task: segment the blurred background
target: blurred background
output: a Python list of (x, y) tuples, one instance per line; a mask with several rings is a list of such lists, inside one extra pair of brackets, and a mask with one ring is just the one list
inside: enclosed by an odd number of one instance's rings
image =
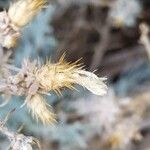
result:
[[(4, 107), (1, 108), (0, 115), (2, 119), (11, 109), (16, 108), (16, 110), (12, 115), (7, 124), (9, 128), (15, 131), (23, 124), (22, 134), (34, 136), (39, 139), (41, 144), (42, 150), (150, 150), (150, 0), (52, 0), (48, 6), (44, 9), (39, 14), (22, 32), (22, 36), (17, 46), (13, 53), (14, 61), (16, 66), (20, 66), (23, 58), (31, 58), (44, 60), (51, 57), (52, 61), (56, 62), (65, 51), (67, 60), (73, 62), (81, 58), (81, 61), (87, 70), (94, 71), (99, 77), (107, 76), (108, 94), (102, 97), (95, 96), (81, 87), (77, 87), (78, 91), (62, 90), (63, 96), (59, 97), (54, 93), (47, 97), (49, 104), (53, 107), (54, 111), (57, 115), (57, 123), (51, 126), (45, 126), (35, 121), (31, 116), (25, 107), (21, 109), (19, 109), (25, 97), (14, 97), (12, 101)], [(5, 149), (8, 143), (4, 136), (0, 136), (0, 149)], [(10, 1), (2, 0), (0, 2), (1, 10), (8, 8)]]

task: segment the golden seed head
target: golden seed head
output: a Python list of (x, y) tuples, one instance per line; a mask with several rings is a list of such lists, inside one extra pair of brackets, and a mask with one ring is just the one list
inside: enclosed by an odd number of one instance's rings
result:
[(54, 122), (55, 122), (55, 115), (51, 112), (49, 112), (51, 111), (47, 108), (50, 107), (46, 102), (44, 98), (42, 98), (44, 97), (38, 94), (37, 94), (33, 96), (32, 97), (31, 99), (27, 101), (27, 106), (31, 111), (33, 115), (34, 118), (35, 116), (36, 120), (40, 120), (39, 119), (41, 120), (43, 124), (50, 124)]
[(8, 11), (8, 15), (13, 25), (14, 25), (19, 28), (24, 26), (29, 23), (38, 12), (46, 3), (46, 1), (44, 0), (17, 0), (19, 1), (12, 3), (14, 4), (11, 4), (9, 9)]
[(48, 62), (37, 70), (36, 74), (36, 78), (39, 83), (40, 83), (41, 87), (47, 91), (49, 91), (53, 90), (58, 93), (60, 93), (60, 88), (64, 87), (69, 88), (73, 88), (73, 85), (72, 85), (74, 82), (73, 76), (74, 70), (78, 69), (77, 64), (75, 63), (71, 64), (66, 62), (61, 58), (58, 63), (54, 64)]
[(71, 89), (74, 89), (73, 84), (78, 84), (86, 88), (93, 93), (97, 95), (102, 95), (106, 94), (107, 88), (107, 87), (104, 82), (105, 78), (100, 78), (98, 77), (93, 73), (83, 70), (81, 65), (76, 62), (74, 63), (68, 63), (64, 61), (64, 57), (62, 57), (57, 64), (53, 64), (49, 62), (48, 62), (37, 70), (36, 75), (36, 79), (40, 85), (42, 89), (46, 90), (48, 92), (53, 90), (57, 93), (59, 94), (60, 93), (60, 89), (64, 87)]

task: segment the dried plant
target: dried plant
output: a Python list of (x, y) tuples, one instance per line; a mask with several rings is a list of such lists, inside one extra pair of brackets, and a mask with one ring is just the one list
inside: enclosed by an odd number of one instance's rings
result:
[(46, 3), (46, 1), (44, 0), (20, 0), (15, 3), (11, 4), (9, 9), (8, 11), (8, 15), (13, 25), (15, 25), (15, 27), (20, 28), (24, 26), (30, 22), (33, 18)]
[(8, 12), (6, 11), (0, 12), (0, 43), (3, 47), (10, 48), (14, 47), (16, 45), (17, 41), (17, 40), (21, 35), (20, 31), (22, 27), (23, 27), (30, 22), (33, 18), (44, 5), (45, 5), (46, 1), (44, 0), (19, 0), (11, 4), (8, 10)]
[(24, 61), (24, 62), (21, 69), (11, 68), (14, 71), (20, 70), (14, 75), (12, 75), (0, 81), (1, 83), (0, 88), (0, 92), (4, 94), (6, 98), (12, 96), (10, 95), (26, 96), (26, 99), (24, 105), (27, 104), (28, 108), (32, 110), (33, 115), (38, 119), (39, 118), (44, 123), (49, 123), (53, 122), (55, 117), (54, 117), (53, 113), (49, 112), (48, 108), (48, 105), (45, 100), (43, 96), (44, 94), (48, 94), (50, 91), (54, 91), (58, 94), (61, 94), (61, 88), (65, 88), (74, 89), (74, 84), (78, 84), (86, 88), (93, 93), (97, 95), (102, 95), (106, 94), (107, 87), (104, 82), (106, 78), (100, 78), (95, 75), (95, 74), (84, 70), (82, 66), (77, 62), (73, 63), (69, 63), (65, 62), (64, 57), (65, 56), (62, 56), (59, 61), (60, 62), (54, 64), (49, 61), (48, 61), (44, 64), (43, 65), (36, 61), (32, 62), (28, 60)]
[(26, 136), (17, 132), (13, 132), (8, 129), (5, 124), (6, 124), (7, 120), (9, 119), (10, 115), (14, 110), (13, 110), (9, 112), (6, 116), (4, 120), (5, 121), (0, 121), (0, 132), (3, 134), (9, 139), (10, 143), (9, 148), (7, 149), (12, 150), (33, 150), (33, 145), (35, 145), (39, 148), (37, 149), (40, 149), (40, 145), (38, 140), (30, 136)]
[[(11, 95), (26, 96), (25, 103), (32, 112), (36, 119), (40, 119), (44, 123), (52, 123), (55, 119), (54, 114), (48, 110), (48, 105), (44, 99), (43, 94), (47, 94), (51, 91), (55, 91), (57, 94), (61, 94), (60, 89), (64, 87), (71, 89), (75, 89), (74, 88), (73, 84), (78, 84), (86, 88), (90, 91), (97, 95), (102, 95), (106, 93), (107, 88), (104, 82), (105, 78), (99, 78), (94, 74), (90, 72), (83, 70), (81, 65), (76, 62), (74, 63), (68, 63), (64, 61), (64, 57), (63, 55), (57, 64), (53, 64), (48, 60), (45, 65), (40, 65), (40, 63), (36, 61), (31, 62), (28, 60), (24, 61), (21, 69), (15, 67), (7, 64), (10, 57), (6, 57), (1, 64), (1, 75), (2, 77), (0, 81), (1, 84), (0, 89), (1, 94), (5, 97), (5, 101), (2, 106), (7, 103), (11, 96)], [(45, 5), (46, 1), (44, 0), (19, 0), (10, 5), (8, 12), (4, 11), (0, 13), (0, 21), (1, 25), (0, 29), (1, 45), (8, 48), (14, 47), (20, 35), (20, 29), (33, 19), (33, 18), (41, 8)], [(3, 49), (1, 49), (1, 55), (3, 55)], [(14, 75), (11, 71), (17, 71)]]
[[(7, 104), (13, 95), (20, 96), (24, 96), (25, 98), (24, 102), (21, 107), (26, 105), (29, 110), (34, 118), (38, 121), (39, 119), (44, 124), (49, 124), (55, 122), (55, 114), (51, 110), (50, 105), (46, 102), (45, 95), (50, 95), (51, 90), (55, 92), (59, 95), (61, 95), (61, 88), (75, 89), (76, 84), (82, 86), (94, 94), (98, 95), (102, 95), (106, 94), (107, 88), (105, 82), (106, 78), (100, 78), (92, 72), (86, 71), (81, 64), (77, 61), (73, 63), (64, 61), (64, 54), (57, 63), (53, 63), (48, 59), (45, 64), (42, 64), (37, 60), (31, 62), (30, 60), (24, 60), (21, 68), (18, 68), (13, 65), (11, 59), (11, 51), (6, 52), (3, 47), (10, 49), (16, 45), (18, 39), (21, 35), (21, 29), (30, 22), (39, 11), (46, 4), (46, 0), (20, 0), (11, 4), (8, 11), (4, 11), (0, 13), (0, 54), (1, 58), (0, 71), (0, 93), (5, 102), (0, 105), (3, 106)], [(10, 145), (10, 149), (15, 150), (26, 150), (32, 149), (32, 144), (39, 143), (32, 137), (28, 137), (18, 133), (14, 133), (8, 130), (4, 125), (4, 123), (1, 123), (0, 131), (7, 136), (11, 143)]]

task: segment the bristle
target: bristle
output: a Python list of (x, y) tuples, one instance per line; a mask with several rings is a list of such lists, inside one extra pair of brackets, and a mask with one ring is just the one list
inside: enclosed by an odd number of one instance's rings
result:
[(62, 96), (62, 94), (59, 88), (55, 89), (54, 88), (54, 92), (59, 96)]
[(59, 61), (60, 62), (64, 62), (66, 54), (65, 51), (60, 58)]

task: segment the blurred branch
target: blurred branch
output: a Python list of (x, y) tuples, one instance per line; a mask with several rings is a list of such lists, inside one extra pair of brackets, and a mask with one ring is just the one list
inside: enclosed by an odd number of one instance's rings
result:
[(109, 39), (109, 31), (110, 27), (108, 23), (107, 25), (103, 26), (103, 30), (102, 28), (101, 30), (97, 27), (99, 33), (101, 33), (103, 35), (100, 43), (98, 43), (95, 47), (95, 51), (92, 59), (92, 63), (90, 68), (92, 69), (90, 70), (96, 69), (97, 65), (98, 67), (101, 62), (102, 56), (103, 58), (104, 53), (106, 50), (108, 45)]

